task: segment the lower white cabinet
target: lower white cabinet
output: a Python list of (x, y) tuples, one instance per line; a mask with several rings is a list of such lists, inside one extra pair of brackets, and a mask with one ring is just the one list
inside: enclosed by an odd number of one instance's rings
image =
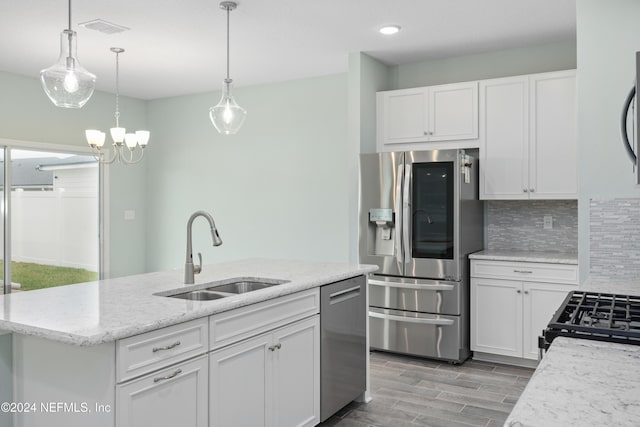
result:
[(278, 427), (301, 426), (313, 426), (319, 423), (320, 340), (319, 331), (319, 315), (308, 318), (212, 352), (209, 356), (210, 371), (209, 392), (209, 427), (248, 427), (269, 426)]
[[(496, 269), (491, 269), (491, 261), (472, 261), (471, 294), (471, 349), (476, 352), (534, 360), (538, 360), (538, 337), (546, 326), (567, 295), (569, 291), (577, 289), (577, 283), (557, 283), (536, 281), (537, 274), (546, 281), (551, 280), (539, 266), (545, 264), (496, 262)], [(493, 274), (505, 275), (506, 266), (510, 266), (514, 278), (501, 278), (489, 277)], [(576, 266), (563, 266), (570, 272)], [(476, 277), (485, 272), (487, 277)], [(522, 278), (530, 273), (534, 276)], [(559, 277), (558, 282), (565, 280)]]
[(175, 365), (117, 386), (116, 392), (117, 418), (117, 427), (137, 427), (142, 426), (165, 427), (185, 426), (204, 427), (208, 426), (208, 371), (207, 354)]

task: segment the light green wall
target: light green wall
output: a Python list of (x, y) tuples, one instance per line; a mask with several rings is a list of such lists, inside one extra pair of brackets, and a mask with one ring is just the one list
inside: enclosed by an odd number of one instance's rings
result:
[(238, 103), (248, 111), (246, 122), (238, 135), (219, 136), (208, 118), (208, 109), (219, 101), (219, 92), (155, 100), (148, 103), (148, 123), (155, 135), (153, 150), (149, 150), (147, 169), (147, 271), (183, 267), (185, 258), (186, 224), (191, 213), (200, 209), (211, 212), (225, 244), (214, 249), (205, 220), (199, 218), (194, 224), (194, 252), (202, 252), (205, 264), (254, 256), (335, 261), (347, 261), (349, 249), (348, 198), (349, 148), (347, 142), (347, 74), (235, 89), (234, 94)]
[(635, 52), (640, 50), (640, 32), (637, 27), (640, 20), (640, 3), (636, 0), (618, 0), (605, 2), (598, 0), (579, 0), (577, 4), (578, 109), (579, 173), (579, 255), (581, 280), (587, 279), (589, 268), (589, 200), (593, 198), (640, 197), (640, 186), (634, 185), (634, 177), (631, 163), (620, 140), (618, 124), (623, 101), (633, 83), (635, 70)]
[(391, 67), (393, 89), (398, 89), (494, 78), (576, 68), (576, 43), (574, 39), (560, 42), (494, 51), (476, 54), (425, 61)]
[[(51, 143), (82, 147), (86, 146), (84, 130), (88, 128), (97, 128), (105, 130), (113, 126), (115, 102), (114, 95), (96, 91), (90, 100), (82, 109), (66, 109), (55, 107), (46, 96), (37, 80), (0, 71), (0, 91), (2, 98), (0, 105), (0, 138), (30, 142)], [(145, 161), (140, 165), (126, 167), (113, 165), (110, 172), (111, 212), (111, 276), (115, 277), (144, 271), (145, 264), (144, 207), (144, 185)], [(123, 126), (134, 128), (146, 128), (146, 106), (144, 101), (121, 96), (120, 108)], [(126, 209), (136, 210), (137, 217), (135, 221), (124, 221), (122, 212)], [(153, 146), (153, 135), (149, 147)]]

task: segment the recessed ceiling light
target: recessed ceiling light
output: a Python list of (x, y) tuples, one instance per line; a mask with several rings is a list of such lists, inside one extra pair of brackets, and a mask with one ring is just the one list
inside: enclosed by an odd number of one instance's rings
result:
[(387, 35), (391, 35), (395, 34), (399, 32), (401, 28), (399, 25), (388, 25), (380, 28), (379, 31), (382, 34)]

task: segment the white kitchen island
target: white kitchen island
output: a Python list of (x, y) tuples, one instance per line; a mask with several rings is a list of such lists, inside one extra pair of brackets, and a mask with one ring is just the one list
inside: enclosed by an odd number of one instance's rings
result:
[[(182, 270), (154, 273), (0, 296), (0, 329), (13, 332), (13, 415), (17, 426), (100, 426), (171, 425), (196, 426), (219, 425), (223, 421), (209, 416), (210, 407), (219, 399), (211, 398), (210, 390), (229, 390), (229, 395), (247, 394), (234, 407), (238, 417), (262, 417), (263, 425), (284, 425), (279, 420), (303, 419), (307, 426), (317, 424), (319, 381), (319, 286), (375, 272), (376, 266), (257, 259), (205, 266), (193, 285), (184, 285)], [(154, 295), (178, 289), (191, 289), (202, 284), (227, 280), (232, 278), (284, 280), (288, 283), (210, 301), (193, 301)], [(297, 399), (290, 414), (276, 413), (290, 399)], [(300, 390), (287, 390), (282, 384), (301, 384)], [(228, 406), (220, 411), (230, 415)]]
[[(505, 423), (506, 427), (598, 426), (633, 427), (638, 426), (640, 416), (640, 346), (611, 343), (563, 337), (558, 337), (552, 343)], [(581, 286), (581, 290), (630, 295), (640, 295), (640, 280), (625, 280), (601, 278), (589, 280)]]

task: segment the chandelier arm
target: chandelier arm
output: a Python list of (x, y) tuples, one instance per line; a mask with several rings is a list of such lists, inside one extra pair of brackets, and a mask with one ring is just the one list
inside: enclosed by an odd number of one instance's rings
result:
[[(105, 151), (99, 150), (93, 148), (93, 157), (101, 164), (110, 164), (114, 163), (118, 156), (117, 149), (114, 148), (114, 151), (108, 160), (105, 160)], [(97, 157), (96, 155), (97, 152)]]
[[(127, 159), (123, 152), (121, 158), (122, 162), (126, 164), (135, 164), (141, 161), (144, 155), (144, 150), (142, 147), (136, 146), (137, 147), (133, 149), (129, 149), (129, 159)], [(134, 161), (134, 151), (138, 151), (137, 148), (140, 148), (140, 156), (136, 159)]]

